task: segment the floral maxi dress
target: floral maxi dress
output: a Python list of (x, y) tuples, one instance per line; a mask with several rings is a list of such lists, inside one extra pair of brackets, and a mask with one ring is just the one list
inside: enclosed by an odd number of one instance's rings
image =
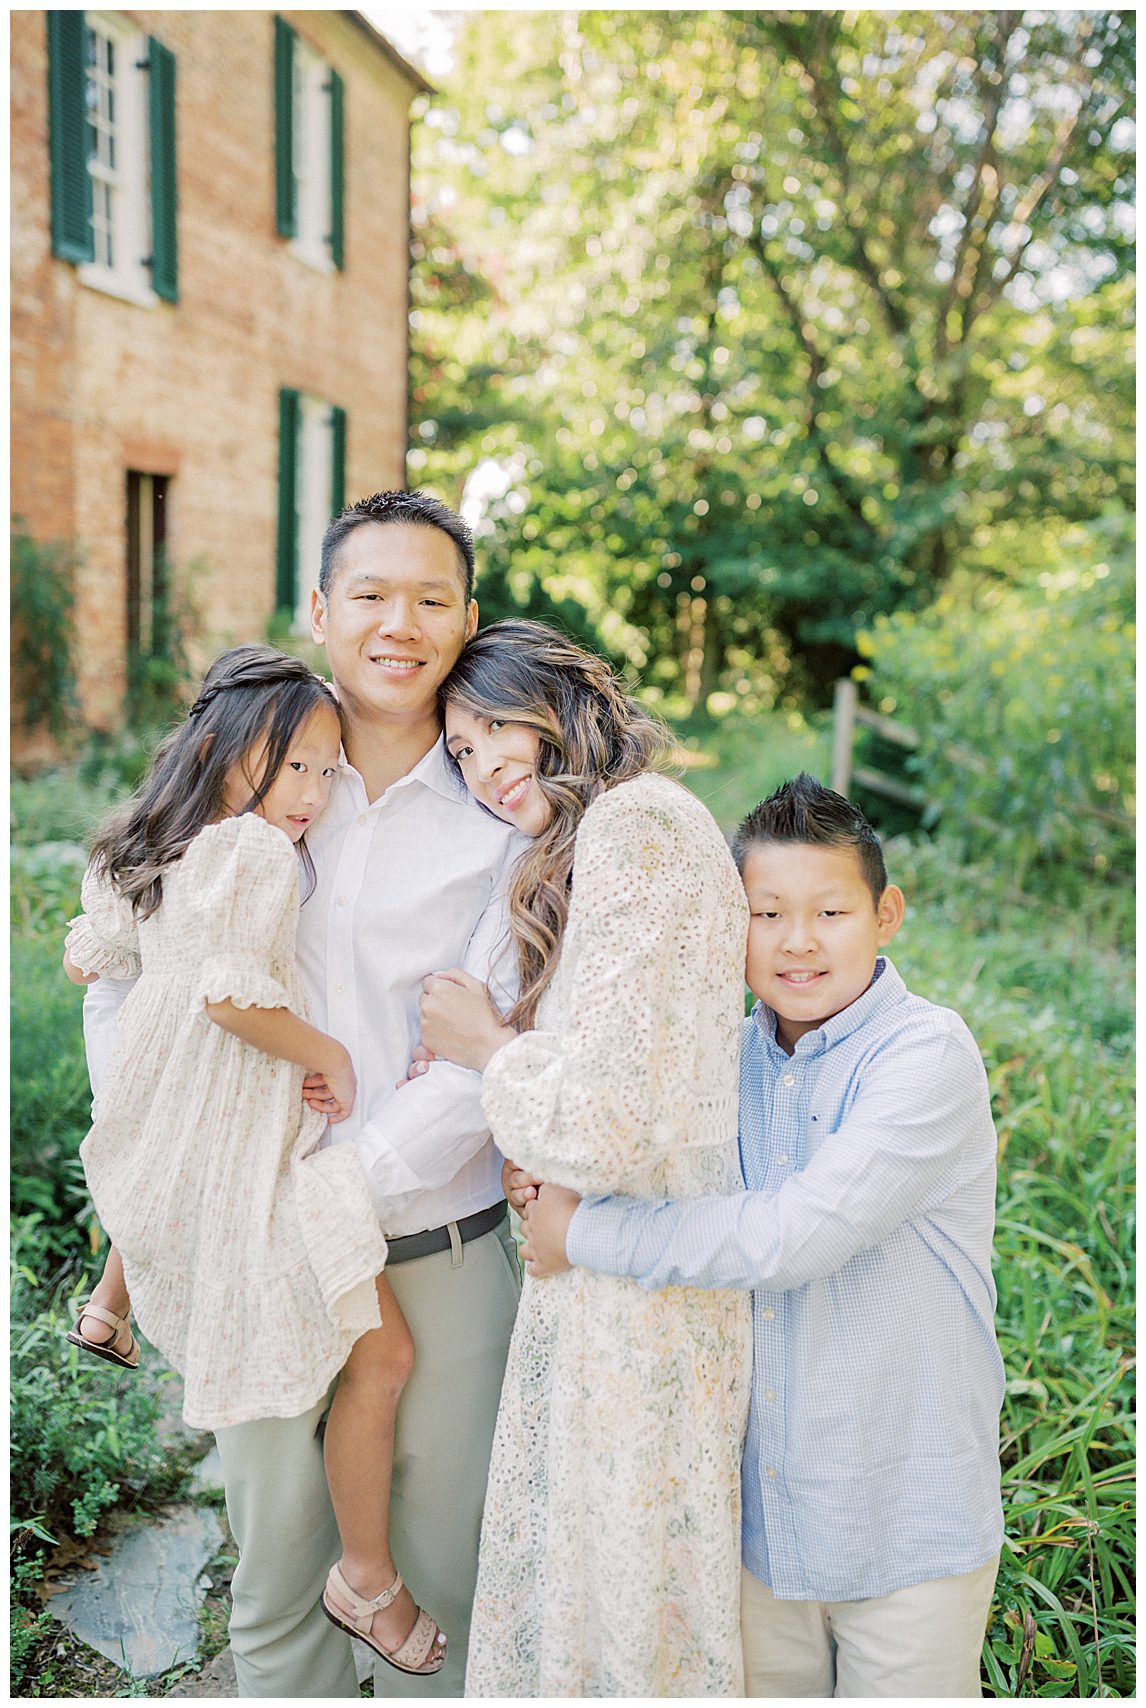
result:
[(327, 1124), (301, 1101), (303, 1069), (246, 1044), (210, 1020), (204, 1005), (229, 998), (238, 1008), (286, 1006), (306, 1014), (295, 962), (299, 859), (287, 835), (253, 814), (207, 826), (164, 875), (161, 906), (137, 926), (128, 903), (91, 868), (84, 877), (82, 916), (73, 921), (67, 944), (72, 959), (82, 970), (120, 978), (140, 975), (119, 1013), (119, 1037), (81, 1153), (96, 1211), (122, 1256), (133, 1310), (143, 1334), (185, 1378), (184, 1417), (192, 1427), (217, 1429), (260, 1418), (298, 1416), (320, 1400), (358, 1337), (380, 1321), (374, 1281), (387, 1252), (355, 1146), (347, 1143), (316, 1151)]
[[(466, 1695), (508, 1697), (705, 1697), (743, 1694), (739, 1628), (740, 1458), (751, 1376), (749, 1301), (744, 1293), (675, 1288), (651, 1294), (630, 1280), (575, 1269), (546, 1281), (526, 1280), (507, 1365), (489, 1476), (466, 1684)], [(504, 1046), (486, 1069), (482, 1101), (501, 1151), (539, 1176), (582, 1192), (682, 1198), (737, 1190), (737, 1069), (747, 917), (745, 897), (722, 836), (705, 808), (667, 779), (647, 774), (603, 794), (587, 810), (577, 838), (570, 909), (560, 959), (532, 1030)]]

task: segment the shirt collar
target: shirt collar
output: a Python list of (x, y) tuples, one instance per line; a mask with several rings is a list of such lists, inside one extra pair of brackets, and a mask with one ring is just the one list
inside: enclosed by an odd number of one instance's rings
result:
[[(887, 957), (877, 956), (871, 984), (862, 995), (815, 1030), (804, 1034), (797, 1042), (795, 1055), (813, 1055), (832, 1047), (888, 1009), (902, 997), (906, 987), (903, 980)], [(787, 1056), (776, 1040), (776, 1013), (759, 1000), (752, 1010), (752, 1020), (766, 1043), (773, 1049)]]
[[(418, 782), (451, 802), (469, 800), (468, 793), (447, 753), (444, 734), (440, 734), (433, 746), (412, 769), (393, 783), (378, 800), (384, 799), (398, 790)], [(340, 755), (340, 767), (343, 773), (356, 781), (358, 787), (364, 790), (361, 776), (349, 761), (343, 748)]]

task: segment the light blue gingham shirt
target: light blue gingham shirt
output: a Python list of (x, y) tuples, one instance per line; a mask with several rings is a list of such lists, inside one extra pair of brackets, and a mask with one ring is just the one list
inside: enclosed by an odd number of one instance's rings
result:
[(992, 1323), (996, 1297), (990, 1266), (994, 1219), (996, 1141), (984, 1068), (972, 1036), (959, 1016), (909, 993), (891, 963), (880, 956), (871, 986), (857, 1001), (799, 1040), (791, 1057), (775, 1041), (775, 1014), (759, 1002), (745, 1025), (741, 1054), (740, 1151), (747, 1193), (685, 1202), (587, 1198), (570, 1222), (566, 1249), (573, 1264), (637, 1280), (643, 1286), (744, 1287), (753, 1290), (754, 1361), (751, 1405), (743, 1464), (743, 1564), (780, 1599), (857, 1600), (975, 1569), (997, 1555), (1003, 1538), (997, 1430), (1005, 1377)]

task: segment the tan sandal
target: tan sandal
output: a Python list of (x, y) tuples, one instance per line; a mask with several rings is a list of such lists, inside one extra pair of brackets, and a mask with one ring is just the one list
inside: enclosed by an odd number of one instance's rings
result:
[[(65, 1337), (67, 1341), (94, 1356), (134, 1372), (139, 1367), (139, 1346), (129, 1327), (129, 1316), (119, 1316), (109, 1310), (89, 1303), (82, 1307), (73, 1328)], [(81, 1333), (80, 1325), (85, 1317), (94, 1317), (114, 1329), (110, 1339), (105, 1342), (95, 1342)], [(114, 1350), (114, 1345), (122, 1329), (127, 1329), (131, 1340), (128, 1351), (125, 1355)]]
[[(390, 1587), (371, 1600), (362, 1598), (350, 1587), (338, 1566), (333, 1565), (320, 1604), (327, 1618), (347, 1634), (364, 1642), (385, 1661), (403, 1673), (421, 1675), (435, 1674), (444, 1663), (446, 1656), (446, 1639), (431, 1616), (417, 1607), (415, 1624), (403, 1642), (392, 1650), (385, 1649), (370, 1634), (374, 1614), (390, 1606), (404, 1585), (399, 1573)], [(327, 1598), (332, 1587), (353, 1609), (350, 1622)]]

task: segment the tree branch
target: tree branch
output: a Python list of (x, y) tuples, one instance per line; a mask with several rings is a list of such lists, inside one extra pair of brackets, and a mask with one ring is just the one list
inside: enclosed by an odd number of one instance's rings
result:
[[(868, 250), (865, 231), (866, 214), (858, 216), (849, 206), (852, 188), (851, 165), (846, 140), (831, 106), (832, 89), (804, 50), (799, 33), (782, 15), (774, 15), (769, 23), (781, 46), (803, 73), (804, 84), (842, 184), (845, 226), (852, 240), (857, 268), (873, 292), (894, 336), (905, 339), (909, 330), (909, 319), (897, 296), (882, 280), (879, 268)], [(825, 36), (821, 43), (826, 57), (827, 45)]]

